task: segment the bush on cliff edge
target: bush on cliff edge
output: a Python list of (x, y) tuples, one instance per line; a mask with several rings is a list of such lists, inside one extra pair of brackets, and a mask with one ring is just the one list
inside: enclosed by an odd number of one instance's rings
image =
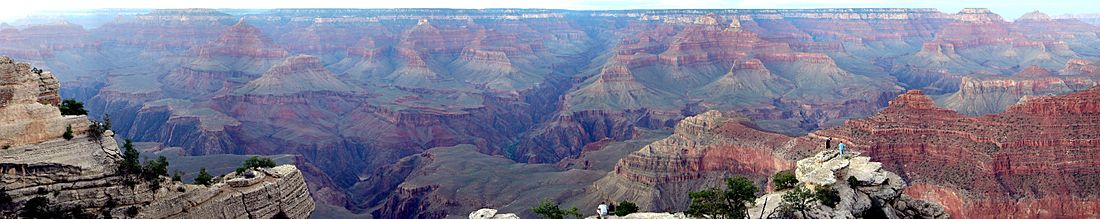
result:
[(563, 219), (567, 217), (576, 218), (583, 218), (583, 215), (579, 213), (579, 209), (575, 207), (567, 210), (560, 208), (556, 202), (548, 198), (542, 201), (539, 206), (529, 209), (533, 212), (537, 214), (542, 218), (549, 219)]
[(205, 168), (201, 168), (198, 174), (194, 180), (194, 184), (199, 185), (209, 186), (213, 180), (213, 176), (207, 173)]
[(621, 201), (618, 206), (615, 207), (615, 210), (614, 215), (622, 217), (632, 213), (636, 213), (638, 210), (638, 206), (634, 203), (627, 201)]
[(271, 168), (276, 166), (276, 163), (272, 159), (255, 156), (253, 156), (243, 162), (242, 165), (235, 170), (236, 174), (241, 174), (250, 169), (255, 168)]
[(758, 189), (753, 182), (744, 177), (739, 176), (726, 179), (727, 185), (726, 190), (721, 190), (717, 188), (711, 188), (700, 191), (690, 192), (689, 196), (692, 200), (688, 210), (684, 212), (689, 216), (703, 218), (743, 218), (747, 217), (747, 210), (746, 203), (750, 202), (756, 199), (756, 193)]
[(70, 98), (63, 101), (59, 107), (59, 109), (62, 115), (86, 115), (87, 111), (84, 108), (83, 103)]
[(798, 182), (793, 170), (786, 170), (776, 173), (773, 177), (773, 182), (777, 190), (783, 190), (793, 188)]

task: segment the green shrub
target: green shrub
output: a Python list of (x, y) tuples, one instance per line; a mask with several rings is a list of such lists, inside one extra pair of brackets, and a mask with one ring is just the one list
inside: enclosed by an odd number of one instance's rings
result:
[(629, 214), (638, 212), (638, 206), (634, 203), (627, 201), (621, 201), (615, 209), (614, 215), (622, 217), (623, 216), (625, 216)]
[(838, 192), (830, 186), (823, 186), (816, 189), (815, 194), (815, 199), (819, 201), (823, 204), (827, 206), (835, 208), (840, 199)]
[(253, 168), (271, 168), (277, 165), (272, 159), (263, 157), (253, 156), (243, 162), (242, 165), (235, 170), (236, 174), (241, 174), (246, 171)]
[(784, 213), (789, 215), (796, 212), (800, 212), (802, 214), (802, 218), (807, 218), (805, 214), (805, 209), (806, 211), (814, 200), (815, 194), (809, 190), (801, 187), (795, 187), (794, 189), (790, 190), (782, 196), (782, 202), (779, 210)]
[(782, 190), (792, 188), (797, 185), (798, 181), (795, 175), (793, 170), (785, 170), (777, 173), (773, 176), (773, 180), (776, 190)]
[(209, 186), (212, 182), (213, 176), (207, 173), (205, 168), (201, 168), (198, 174), (194, 180), (194, 184), (199, 185)]
[(576, 207), (566, 210), (561, 209), (556, 202), (550, 199), (545, 199), (539, 204), (540, 205), (530, 209), (533, 213), (540, 215), (541, 218), (550, 219), (563, 219), (567, 217), (578, 218), (582, 218), (583, 216)]
[(164, 156), (158, 156), (157, 160), (147, 160), (142, 167), (141, 175), (144, 180), (149, 183), (151, 190), (156, 190), (160, 188), (161, 176), (167, 176), (167, 169), (169, 164)]
[(747, 208), (745, 204), (755, 200), (758, 189), (753, 182), (744, 177), (739, 176), (732, 178), (726, 178), (727, 186), (725, 190), (720, 190), (716, 188), (711, 188), (700, 191), (690, 192), (689, 196), (692, 200), (687, 211), (684, 212), (690, 216), (702, 218), (743, 218), (747, 217)]
[(112, 125), (111, 120), (109, 114), (104, 114), (103, 127), (104, 130), (110, 130), (112, 129)]
[(123, 174), (127, 174), (131, 175), (136, 174), (140, 171), (141, 167), (140, 168), (138, 160), (140, 154), (134, 147), (130, 139), (125, 139), (124, 142), (122, 155), (123, 159), (119, 165), (119, 171)]
[(103, 127), (99, 122), (93, 121), (89, 126), (87, 132), (87, 136), (94, 141), (98, 143), (102, 143), (103, 134), (105, 133), (105, 129), (103, 129)]
[(853, 176), (849, 176), (848, 180), (847, 178), (847, 183), (849, 184), (850, 188), (852, 188), (854, 189), (861, 185), (861, 183)]
[(182, 182), (182, 175), (184, 175), (184, 173), (182, 171), (178, 170), (176, 170), (173, 175), (172, 177), (172, 181), (181, 182)]
[(71, 140), (74, 136), (73, 135), (72, 126), (70, 125), (68, 125), (63, 135), (63, 138), (67, 140)]
[(59, 109), (62, 115), (86, 115), (87, 112), (84, 107), (83, 103), (70, 98), (71, 99), (66, 99), (60, 104)]
[(158, 156), (158, 158), (154, 160), (147, 160), (143, 166), (143, 175), (146, 180), (150, 180), (155, 179), (161, 176), (168, 176), (168, 168), (169, 164), (165, 156)]

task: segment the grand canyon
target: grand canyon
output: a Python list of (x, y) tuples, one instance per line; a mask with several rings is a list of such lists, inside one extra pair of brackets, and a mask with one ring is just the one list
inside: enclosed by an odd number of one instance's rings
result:
[[(902, 181), (889, 201), (920, 199), (941, 206), (933, 215), (961, 218), (1100, 218), (1100, 86), (1100, 19), (1087, 15), (1048, 15), (1038, 11), (1007, 19), (983, 7), (948, 12), (925, 8), (836, 8), (832, 9), (697, 9), (631, 10), (484, 9), (110, 9), (30, 18), (0, 25), (0, 57), (0, 108), (0, 144), (16, 146), (0, 150), (3, 157), (0, 180), (29, 196), (38, 187), (70, 189), (61, 185), (34, 183), (34, 168), (76, 168), (61, 172), (115, 181), (113, 173), (88, 163), (119, 159), (118, 149), (103, 149), (129, 138), (142, 146), (142, 154), (173, 154), (172, 162), (244, 155), (281, 156), (282, 166), (260, 171), (269, 186), (294, 189), (256, 201), (292, 217), (339, 218), (462, 218), (483, 207), (534, 217), (528, 210), (546, 198), (586, 210), (605, 201), (633, 201), (645, 212), (682, 212), (691, 202), (688, 192), (721, 185), (730, 177), (743, 176), (769, 192), (775, 190), (774, 173), (799, 168), (798, 161), (826, 150), (825, 141), (840, 142)], [(60, 144), (58, 138), (65, 127), (108, 117), (113, 125), (109, 142)], [(15, 152), (54, 145), (95, 151), (97, 159), (31, 153), (60, 164), (37, 164)], [(85, 103), (88, 118), (45, 114), (69, 98)], [(91, 190), (106, 190), (107, 184), (72, 189), (68, 203), (86, 202), (104, 206), (105, 199), (79, 200)], [(180, 217), (180, 207), (154, 200), (151, 208), (172, 209), (170, 213), (142, 212), (145, 217)], [(233, 191), (253, 188), (228, 184), (210, 190)], [(123, 195), (165, 198), (163, 193)], [(29, 74), (30, 65), (48, 73)], [(184, 181), (192, 181), (197, 173), (188, 171)], [(189, 207), (218, 208), (216, 203)], [(196, 192), (166, 195), (189, 197)]]

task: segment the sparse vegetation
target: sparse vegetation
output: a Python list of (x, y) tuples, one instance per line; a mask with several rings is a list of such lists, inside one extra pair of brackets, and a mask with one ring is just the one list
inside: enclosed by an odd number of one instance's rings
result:
[(541, 201), (539, 205), (535, 207), (530, 209), (533, 213), (540, 215), (541, 218), (548, 219), (563, 219), (568, 217), (573, 218), (582, 218), (583, 216), (576, 207), (567, 210), (561, 209), (555, 201), (548, 198)]
[(785, 170), (777, 173), (773, 176), (773, 180), (776, 190), (781, 190), (793, 188), (798, 182), (793, 170)]
[(807, 218), (805, 212), (809, 207), (811, 203), (815, 200), (815, 193), (801, 187), (796, 187), (782, 196), (782, 202), (779, 211), (787, 215), (794, 214), (792, 213), (798, 212), (802, 214), (802, 218)]
[(182, 182), (182, 177), (184, 174), (184, 172), (179, 170), (177, 170), (173, 173), (172, 180), (178, 182)]
[(250, 169), (255, 168), (268, 168), (275, 167), (276, 163), (272, 159), (268, 158), (253, 156), (243, 162), (242, 165), (235, 170), (236, 174), (241, 174)]
[(199, 185), (209, 186), (212, 182), (213, 176), (207, 173), (205, 168), (201, 168), (199, 172), (194, 181), (194, 184)]
[(118, 168), (118, 172), (126, 178), (128, 184), (133, 185), (136, 183), (135, 178), (139, 178), (149, 183), (151, 188), (155, 190), (160, 188), (161, 176), (168, 176), (168, 168), (169, 164), (165, 156), (159, 156), (153, 160), (146, 160), (143, 165), (138, 163), (138, 158), (140, 154), (133, 146), (132, 140), (126, 139), (122, 149), (122, 155), (123, 159), (119, 162)]
[(84, 108), (83, 103), (70, 98), (71, 99), (66, 99), (60, 104), (59, 109), (62, 115), (85, 115), (88, 113)]
[(861, 183), (853, 176), (849, 176), (847, 179), (847, 182), (851, 188), (855, 189), (856, 187), (860, 186)]
[(62, 137), (67, 140), (71, 140), (74, 136), (73, 135), (72, 126), (70, 125), (68, 125)]
[(110, 116), (109, 114), (104, 114), (103, 126), (103, 130), (110, 130), (112, 129), (112, 125), (111, 121)]
[(817, 188), (815, 192), (815, 199), (819, 201), (824, 205), (835, 208), (840, 199), (838, 192), (830, 186), (823, 186)]
[(623, 216), (625, 216), (629, 214), (638, 212), (638, 206), (634, 203), (627, 201), (621, 201), (615, 209), (614, 215), (622, 217)]
[(93, 121), (89, 126), (88, 130), (87, 131), (87, 136), (94, 141), (98, 143), (102, 143), (103, 134), (104, 134), (106, 130), (99, 122)]
[(120, 173), (127, 175), (132, 175), (136, 174), (140, 171), (140, 167), (138, 161), (139, 153), (134, 147), (131, 139), (125, 139), (124, 142), (122, 155), (123, 159), (119, 164), (118, 168)]
[(147, 160), (142, 167), (141, 176), (145, 181), (150, 183), (150, 187), (152, 190), (156, 190), (160, 188), (161, 176), (168, 176), (168, 172), (167, 169), (169, 164), (164, 156), (158, 156), (158, 158), (154, 160)]
[(726, 190), (721, 190), (717, 188), (711, 188), (700, 191), (688, 193), (692, 200), (688, 210), (684, 212), (689, 216), (703, 218), (721, 218), (725, 219), (740, 218), (745, 218), (747, 215), (747, 210), (746, 203), (755, 200), (758, 189), (753, 182), (744, 177), (739, 176), (726, 179), (727, 185)]

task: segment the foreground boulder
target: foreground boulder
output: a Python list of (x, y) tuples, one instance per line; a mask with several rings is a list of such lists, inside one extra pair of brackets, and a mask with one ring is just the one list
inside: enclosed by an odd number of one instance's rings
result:
[(914, 199), (902, 193), (907, 184), (896, 174), (882, 169), (881, 162), (870, 162), (870, 157), (861, 156), (857, 153), (848, 152), (844, 155), (835, 150), (825, 150), (813, 156), (798, 161), (795, 175), (800, 183), (795, 187), (812, 191), (827, 189), (835, 189), (839, 198), (835, 205), (829, 206), (818, 200), (811, 201), (806, 208), (794, 211), (784, 203), (784, 195), (796, 189), (790, 189), (766, 194), (758, 198), (749, 212), (751, 218), (839, 218), (874, 217), (901, 218), (950, 218), (949, 214), (945, 213), (944, 208), (938, 204)]

